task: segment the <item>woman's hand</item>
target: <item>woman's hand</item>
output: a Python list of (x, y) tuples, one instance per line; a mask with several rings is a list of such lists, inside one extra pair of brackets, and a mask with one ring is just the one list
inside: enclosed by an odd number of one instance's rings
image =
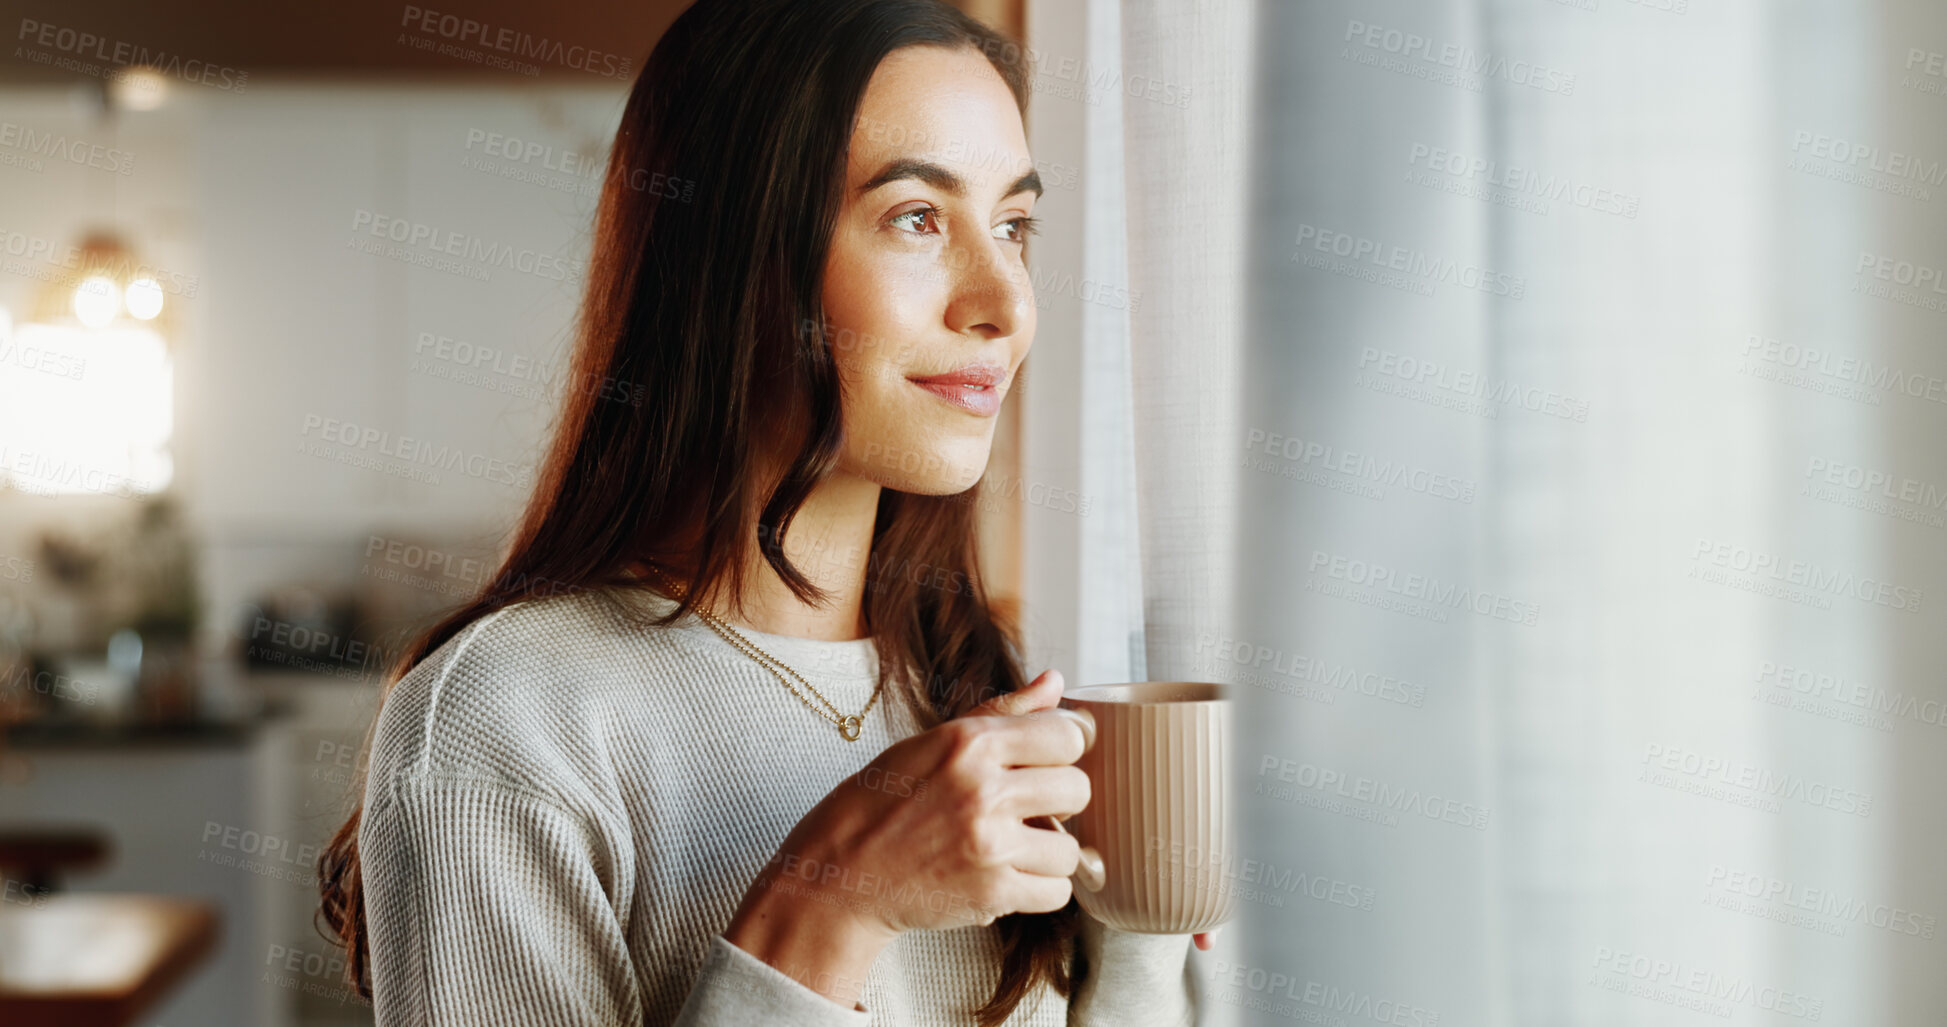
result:
[[(1046, 672), (1025, 690), (999, 697), (968, 715), (1015, 715), (1053, 708), (1058, 704), (1062, 689), (1059, 672), (1051, 670)], [(1194, 944), (1200, 950), (1211, 951), (1220, 928), (1197, 933), (1193, 937)], [(1052, 677), (1055, 681), (1052, 688), (1039, 687)]]
[(1073, 763), (1082, 755), (1083, 733), (1065, 717), (1040, 711), (1056, 705), (1063, 684), (1059, 674), (1051, 670), (1020, 691), (997, 697), (973, 712), (892, 745), (858, 774), (838, 786), (805, 816), (779, 849), (784, 882), (850, 908), (866, 925), (892, 934), (920, 928), (937, 929), (989, 923), (1007, 913), (1056, 911), (1068, 903), (1080, 848), (1067, 834), (1023, 823), (1041, 814), (1065, 817), (1080, 811), (1090, 799), (1089, 780)]
[(997, 697), (966, 715), (900, 741), (836, 787), (798, 822), (748, 892), (724, 934), (727, 940), (840, 1002), (852, 1002), (877, 952), (903, 931), (985, 925), (1011, 912), (1053, 912), (1068, 904), (1080, 846), (1066, 833), (1028, 825), (1024, 820), (1046, 814), (1062, 819), (1083, 810), (1090, 798), (1089, 778), (1072, 764), (1083, 754), (1083, 732), (1071, 719), (1052, 712), (1062, 689), (1061, 675), (1050, 670), (1021, 691)]

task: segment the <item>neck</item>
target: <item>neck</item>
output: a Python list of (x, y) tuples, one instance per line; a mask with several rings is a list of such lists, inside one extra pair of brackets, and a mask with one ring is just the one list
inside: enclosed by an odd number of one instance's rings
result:
[(867, 564), (882, 486), (842, 472), (834, 473), (814, 489), (787, 528), (782, 549), (793, 566), (830, 596), (830, 603), (817, 607), (800, 601), (753, 545), (745, 550), (744, 563), (746, 588), (742, 610), (729, 610), (712, 597), (711, 612), (735, 624), (743, 624), (759, 632), (819, 640), (842, 641), (868, 637), (862, 611)]

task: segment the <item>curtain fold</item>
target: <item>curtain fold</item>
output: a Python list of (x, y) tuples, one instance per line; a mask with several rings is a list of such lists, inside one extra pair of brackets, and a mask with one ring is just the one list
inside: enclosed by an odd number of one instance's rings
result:
[(1932, 600), (1947, 573), (1947, 466), (1931, 384), (1946, 379), (1947, 293), (1925, 283), (1947, 263), (1947, 222), (1936, 195), (1947, 176), (1947, 130), (1926, 41), (1947, 36), (1947, 11), (1920, 5), (1473, 2), (1453, 5), (1260, 5), (1248, 303), (1236, 618), (1215, 635), (1215, 664), (1242, 692), (1250, 884), (1241, 975), (1214, 992), (1256, 1023), (1323, 1015), (1355, 1023), (1944, 1022), (1947, 1005), (1934, 941), (1947, 884), (1921, 866), (1947, 839), (1941, 620)]
[(1131, 310), (1083, 304), (1078, 462), (1096, 511), (1079, 526), (1077, 610), (1086, 680), (1216, 679), (1236, 686), (1245, 832), (1223, 869), (1244, 892), (1239, 924), (1202, 965), (1214, 1022), (1629, 1024), (1652, 1022), (1947, 1023), (1947, 978), (1938, 973), (1947, 881), (1933, 870), (1947, 838), (1947, 694), (1939, 591), (1947, 581), (1947, 356), (1947, 71), (1947, 9), (1907, 2), (1864, 6), (1671, 0), (1240, 5), (1089, 0), (1083, 76), (1112, 74), (1120, 89), (1080, 93), (1086, 127), (1084, 277), (1126, 281)]
[(1129, 331), (1136, 509), (1138, 513), (1145, 679), (1197, 681), (1196, 636), (1231, 617), (1238, 469), (1233, 453), (1239, 425), (1244, 244), (1247, 225), (1248, 73), (1252, 12), (1249, 5), (1135, 0), (1121, 5), (1122, 143), (1129, 290), (1140, 302)]
[(1079, 351), (1036, 355), (1026, 415), (1029, 475), (1074, 484), (1087, 509), (1077, 518), (1028, 509), (1029, 605), (1038, 651), (1057, 661), (1069, 656), (1075, 683), (1210, 677), (1195, 655), (1195, 637), (1228, 619), (1233, 590), (1232, 547), (1237, 515), (1237, 470), (1234, 454), (1241, 367), (1250, 32), (1250, 5), (1088, 0), (1085, 6), (1029, 10), (1036, 94), (1034, 146), (1039, 160), (1078, 162), (1079, 196), (1051, 195), (1050, 216), (1069, 216), (1081, 224), (1081, 252), (1070, 253), (1060, 240), (1037, 251), (1036, 287), (1046, 347), (1074, 332)]

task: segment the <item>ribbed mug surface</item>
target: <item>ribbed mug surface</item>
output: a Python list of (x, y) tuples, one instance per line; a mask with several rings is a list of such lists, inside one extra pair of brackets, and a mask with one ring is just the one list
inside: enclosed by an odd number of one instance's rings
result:
[(1062, 705), (1087, 711), (1096, 723), (1096, 741), (1076, 764), (1089, 775), (1093, 793), (1087, 808), (1065, 823), (1080, 843), (1100, 852), (1108, 877), (1101, 891), (1091, 892), (1077, 883), (1076, 896), (1083, 910), (1110, 927), (1137, 933), (1178, 934), (1206, 931), (1231, 918), (1235, 893), (1225, 871), (1232, 819), (1227, 752), (1233, 706), (1220, 684), (1195, 682), (1145, 682), (1078, 688), (1063, 696)]

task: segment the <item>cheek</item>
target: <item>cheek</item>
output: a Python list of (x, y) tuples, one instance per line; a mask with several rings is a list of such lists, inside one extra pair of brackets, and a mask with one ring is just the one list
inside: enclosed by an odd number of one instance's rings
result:
[(823, 294), (826, 316), (835, 327), (853, 334), (852, 354), (898, 365), (910, 364), (909, 341), (924, 337), (926, 327), (943, 321), (947, 282), (930, 251), (916, 245), (903, 246), (895, 239), (876, 239), (870, 231), (854, 230), (836, 232), (827, 264)]
[(928, 355), (923, 348), (939, 335), (945, 316), (947, 283), (931, 251), (842, 232), (834, 239), (822, 297), (831, 331), (828, 342), (844, 391), (841, 415), (846, 440), (844, 461), (854, 472), (892, 488), (921, 493), (955, 492), (966, 488), (984, 470), (989, 440), (987, 432), (968, 432), (933, 406), (938, 402), (909, 384), (905, 374), (938, 364), (939, 354)]

